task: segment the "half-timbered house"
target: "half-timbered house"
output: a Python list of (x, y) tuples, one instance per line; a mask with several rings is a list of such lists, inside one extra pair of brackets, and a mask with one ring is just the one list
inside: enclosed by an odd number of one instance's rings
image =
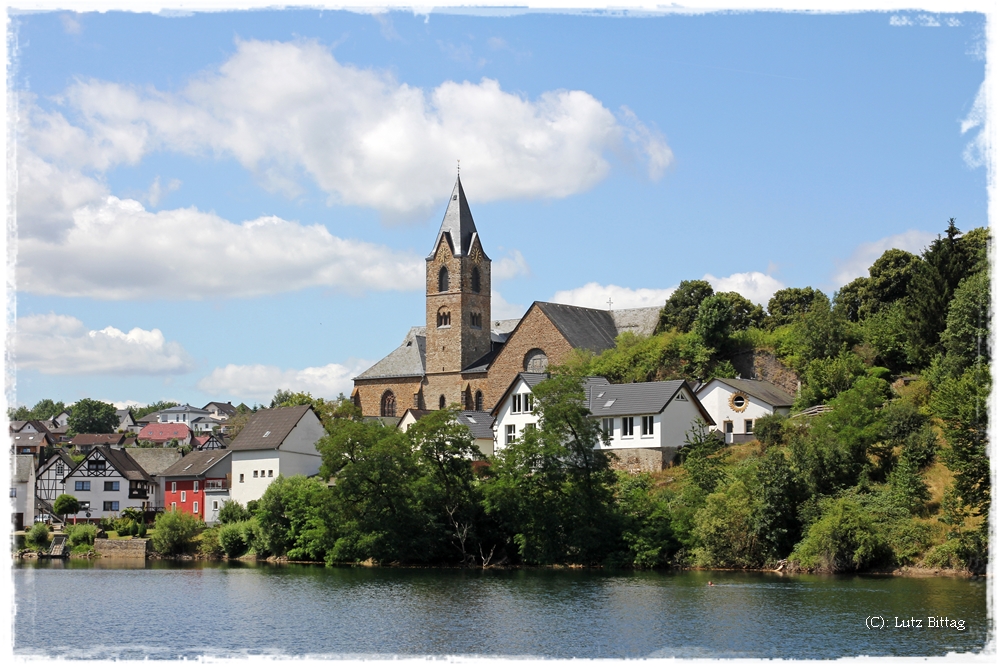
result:
[(154, 496), (155, 482), (143, 468), (125, 450), (104, 446), (96, 446), (65, 478), (65, 492), (76, 497), (81, 506), (80, 513), (91, 519), (97, 519), (118, 514), (127, 507), (151, 509), (150, 499)]

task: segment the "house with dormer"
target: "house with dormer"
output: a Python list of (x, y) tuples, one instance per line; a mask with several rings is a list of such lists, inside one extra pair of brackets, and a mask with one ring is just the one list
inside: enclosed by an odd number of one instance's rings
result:
[(46, 460), (37, 470), (36, 479), (36, 497), (49, 503), (53, 503), (57, 497), (65, 492), (65, 476), (77, 465), (66, 451), (58, 447), (53, 455)]
[(148, 509), (152, 507), (150, 500), (155, 494), (154, 488), (156, 483), (146, 471), (129, 455), (128, 450), (102, 445), (98, 445), (91, 450), (81, 462), (68, 473), (64, 480), (65, 492), (76, 497), (80, 504), (80, 514), (92, 520), (119, 515), (122, 510), (129, 507)]
[(232, 473), (231, 497), (245, 506), (250, 500), (258, 500), (278, 475), (317, 475), (322, 461), (315, 445), (326, 433), (317, 413), (308, 405), (257, 410), (230, 445)]
[(795, 398), (773, 383), (761, 380), (746, 379), (716, 378), (699, 388), (697, 394), (719, 428), (727, 443), (739, 443), (754, 440), (754, 426), (758, 418), (774, 414), (788, 415)]
[(163, 490), (165, 509), (182, 511), (209, 523), (217, 521), (219, 508), (229, 497), (231, 474), (231, 450), (205, 450), (191, 452), (159, 474), (159, 484)]

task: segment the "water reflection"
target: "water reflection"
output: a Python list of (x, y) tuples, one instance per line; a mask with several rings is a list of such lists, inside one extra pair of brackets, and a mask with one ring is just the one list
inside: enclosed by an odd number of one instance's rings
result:
[[(981, 648), (988, 637), (984, 580), (929, 578), (782, 576), (764, 573), (618, 572), (573, 570), (475, 571), (414, 569), (326, 568), (322, 566), (153, 561), (145, 562), (102, 561), (38, 564), (15, 567), (15, 649), (19, 654), (80, 655), (110, 659), (140, 656), (172, 658), (241, 656), (249, 653), (294, 656), (479, 655), (569, 658), (708, 657), (831, 658), (858, 655), (941, 655), (948, 651), (973, 651)], [(966, 618), (966, 632), (908, 632), (866, 629), (865, 618), (869, 615)], [(57, 645), (36, 619), (90, 617), (92, 600), (156, 600), (157, 625), (125, 604), (102, 607), (101, 625), (62, 628)], [(192, 615), (210, 613), (213, 623), (190, 623)], [(123, 645), (122, 637), (143, 637), (143, 646)]]

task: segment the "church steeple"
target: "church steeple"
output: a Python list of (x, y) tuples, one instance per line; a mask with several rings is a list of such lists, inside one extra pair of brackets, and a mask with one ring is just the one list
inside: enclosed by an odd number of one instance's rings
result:
[(474, 239), (478, 234), (464, 190), (459, 176), (456, 180), (440, 229), (429, 257), (433, 257), (443, 236), (447, 235), (455, 257), (466, 257), (472, 249)]

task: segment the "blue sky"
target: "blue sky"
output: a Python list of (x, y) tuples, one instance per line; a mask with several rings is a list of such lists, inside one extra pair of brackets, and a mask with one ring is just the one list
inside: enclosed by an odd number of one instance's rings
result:
[(518, 316), (536, 299), (614, 308), (659, 305), (681, 280), (704, 278), (763, 303), (779, 288), (813, 286), (831, 294), (891, 246), (918, 252), (955, 217), (961, 230), (987, 225), (987, 177), (978, 143), (983, 117), (984, 19), (981, 15), (731, 13), (626, 17), (535, 12), (505, 16), (396, 12), (377, 15), (331, 11), (248, 11), (188, 15), (31, 13), (12, 17), (17, 50), (10, 90), (18, 102), (15, 384), (7, 399), (30, 405), (45, 397), (71, 402), (86, 396), (114, 402), (266, 402), (280, 386), (329, 397), (350, 389), (350, 378), (397, 346), (410, 326), (423, 324), (423, 258), (431, 248), (461, 158), (463, 183), (494, 270), (494, 318)]

